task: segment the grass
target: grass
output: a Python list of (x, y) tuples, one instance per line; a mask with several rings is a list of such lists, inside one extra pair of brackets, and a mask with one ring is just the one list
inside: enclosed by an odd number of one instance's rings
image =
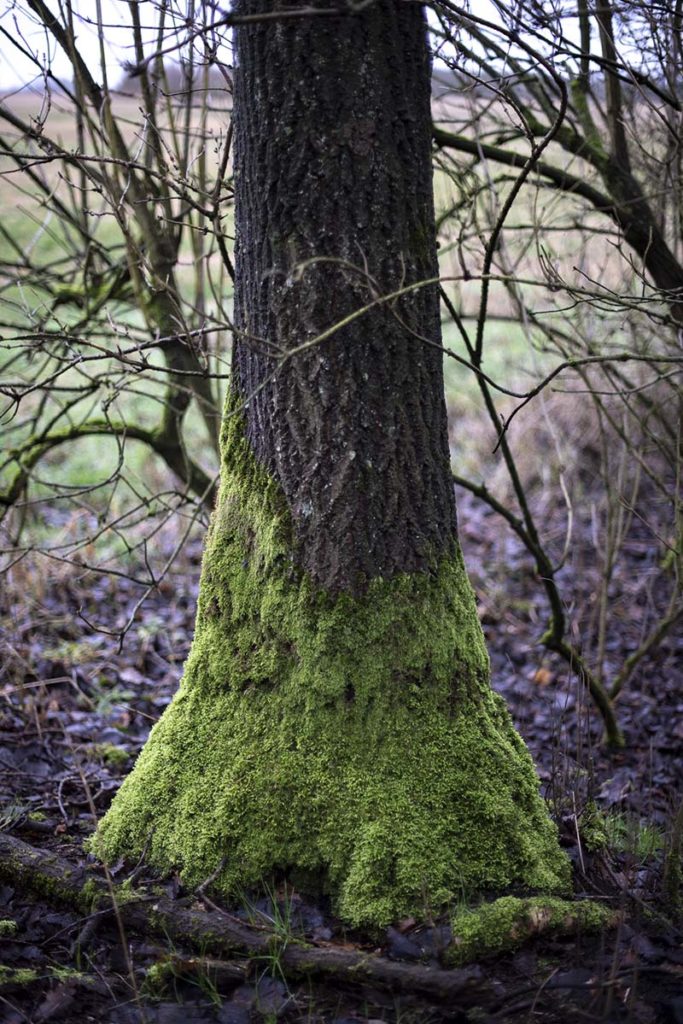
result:
[(665, 836), (661, 828), (654, 824), (616, 810), (610, 810), (604, 817), (604, 822), (608, 848), (616, 852), (632, 854), (639, 863), (644, 864), (662, 851), (665, 846)]

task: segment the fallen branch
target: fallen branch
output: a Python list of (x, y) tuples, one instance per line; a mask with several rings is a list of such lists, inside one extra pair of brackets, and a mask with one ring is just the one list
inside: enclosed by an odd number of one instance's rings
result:
[[(87, 914), (115, 911), (123, 926), (147, 935), (151, 933), (200, 949), (205, 966), (207, 955), (232, 958), (234, 963), (212, 963), (235, 985), (246, 978), (250, 965), (234, 962), (235, 957), (246, 955), (251, 961), (276, 963), (279, 971), (292, 979), (317, 978), (344, 986), (370, 984), (394, 992), (415, 995), (438, 1002), (457, 1000), (459, 1006), (475, 1005), (496, 995), (480, 967), (467, 961), (508, 951), (537, 935), (545, 933), (573, 935), (577, 930), (598, 932), (617, 925), (620, 914), (594, 901), (573, 902), (549, 896), (522, 898), (507, 896), (471, 909), (462, 909), (453, 917), (453, 941), (444, 951), (445, 962), (454, 965), (451, 969), (394, 961), (376, 954), (325, 946), (313, 946), (291, 935), (249, 926), (209, 902), (209, 911), (196, 900), (177, 900), (120, 886), (110, 892), (107, 881), (49, 851), (38, 850), (13, 837), (0, 833), (0, 877), (47, 899), (65, 903)], [(180, 973), (192, 972), (196, 966), (192, 958), (177, 957), (176, 966)], [(164, 972), (174, 965), (170, 962), (161, 965)]]
[[(480, 1003), (485, 993), (494, 994), (480, 967), (474, 965), (450, 970), (389, 960), (379, 955), (329, 947), (314, 947), (294, 938), (264, 932), (237, 923), (226, 915), (190, 907), (165, 896), (136, 895), (119, 888), (116, 894), (119, 915), (125, 927), (145, 934), (158, 933), (176, 942), (200, 948), (205, 955), (225, 956), (246, 955), (255, 960), (277, 960), (279, 969), (290, 978), (317, 978), (344, 986), (369, 984), (396, 992), (415, 994), (439, 1002), (457, 1000), (460, 1007)], [(22, 889), (78, 909), (86, 915), (95, 907), (101, 912), (111, 902), (106, 881), (51, 852), (40, 850), (6, 834), (0, 834), (0, 877)]]

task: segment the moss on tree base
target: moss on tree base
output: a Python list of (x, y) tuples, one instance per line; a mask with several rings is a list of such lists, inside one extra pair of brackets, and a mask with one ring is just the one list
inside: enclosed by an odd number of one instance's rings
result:
[(188, 883), (201, 883), (225, 861), (214, 885), (229, 894), (256, 885), (281, 870), (315, 877), (333, 896), (338, 913), (352, 924), (384, 924), (400, 915), (421, 914), (479, 891), (521, 885), (547, 893), (568, 888), (569, 868), (539, 792), (534, 765), (500, 698), (490, 689), (488, 660), (472, 593), (459, 550), (437, 560), (431, 572), (371, 580), (363, 596), (321, 594), (294, 566), (291, 521), (278, 488), (252, 456), (236, 416), (228, 416), (224, 426), (221, 492), (205, 550), (195, 638), (181, 687), (151, 736), (96, 833), (94, 848), (103, 858), (146, 854), (161, 869), (179, 869)]

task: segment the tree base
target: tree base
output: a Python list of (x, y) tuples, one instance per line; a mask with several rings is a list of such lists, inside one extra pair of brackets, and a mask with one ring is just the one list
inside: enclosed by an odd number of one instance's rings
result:
[(200, 884), (226, 859), (216, 884), (233, 895), (293, 868), (320, 875), (336, 899), (338, 913), (352, 924), (384, 924), (402, 915), (429, 916), (449, 902), (459, 902), (482, 890), (500, 891), (513, 883), (544, 892), (567, 891), (566, 864), (539, 793), (534, 769), (504, 710), (492, 695), (486, 706), (463, 706), (451, 720), (426, 693), (402, 694), (399, 686), (370, 709), (311, 707), (291, 693), (227, 695), (209, 705), (197, 692), (182, 690), (156, 729), (132, 774), (100, 828), (97, 849), (103, 856), (139, 856), (148, 841), (148, 859), (163, 869), (179, 868), (188, 884)]
[(362, 596), (321, 594), (294, 566), (290, 519), (276, 486), (254, 460), (233, 418), (227, 417), (221, 495), (205, 553), (196, 634), (181, 688), (158, 724), (98, 830), (93, 849), (103, 858), (146, 855), (159, 869), (179, 869), (188, 884), (198, 884), (218, 871), (214, 884), (228, 895), (273, 879), (274, 873), (307, 872), (330, 893), (339, 914), (353, 925), (382, 925), (404, 914), (425, 916), (476, 893), (516, 886), (547, 893), (568, 891), (569, 867), (541, 797), (533, 763), (500, 698), (490, 689), (488, 660), (472, 594), (459, 550), (440, 560), (433, 571), (370, 581)]
[[(135, 891), (126, 884), (113, 886), (52, 852), (33, 848), (13, 837), (0, 833), (0, 879), (54, 902), (76, 908), (89, 916), (96, 906), (99, 917), (109, 908), (126, 930), (131, 929), (143, 935), (158, 934), (170, 941), (176, 954), (180, 946), (200, 949), (203, 959), (210, 955), (228, 959), (212, 965), (212, 973), (218, 969), (234, 983), (262, 974), (264, 958), (276, 961), (280, 975), (297, 980), (319, 979), (327, 985), (380, 987), (394, 994), (405, 993), (462, 1008), (500, 1000), (499, 988), (478, 965), (462, 966), (473, 956), (484, 957), (517, 947), (534, 935), (545, 933), (572, 935), (577, 931), (603, 930), (618, 925), (620, 915), (605, 906), (586, 901), (570, 902), (552, 898), (521, 900), (507, 897), (469, 911), (461, 909), (454, 915), (454, 940), (442, 953), (442, 961), (462, 965), (448, 968), (396, 961), (379, 955), (337, 946), (315, 947), (294, 935), (278, 934), (247, 925), (217, 910), (207, 911), (161, 894), (151, 897), (145, 890)], [(34, 983), (36, 972), (0, 972), (0, 984)], [(182, 972), (193, 972), (193, 959), (174, 956), (172, 961)], [(152, 973), (152, 978), (164, 975), (165, 959)]]

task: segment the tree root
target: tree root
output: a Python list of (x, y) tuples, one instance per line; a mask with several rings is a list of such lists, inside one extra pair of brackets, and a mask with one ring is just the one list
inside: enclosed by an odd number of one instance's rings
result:
[[(266, 932), (236, 923), (233, 919), (216, 911), (205, 911), (162, 896), (137, 895), (115, 886), (114, 895), (118, 914), (125, 928), (146, 934), (157, 933), (177, 943), (184, 943), (218, 957), (246, 955), (263, 965), (271, 961), (286, 976), (296, 979), (318, 978), (328, 983), (350, 986), (373, 985), (390, 991), (414, 994), (439, 1002), (457, 999), (460, 1005), (475, 1005), (491, 987), (485, 980), (481, 968), (475, 965), (451, 970), (388, 960), (375, 954), (311, 946), (293, 937)], [(36, 849), (13, 837), (0, 833), (0, 877), (43, 898), (73, 907), (86, 914), (113, 908), (107, 883), (53, 853)]]
[(458, 910), (452, 920), (453, 941), (444, 952), (445, 962), (455, 965), (463, 964), (480, 957), (490, 956), (516, 948), (535, 936), (543, 934), (572, 934), (578, 932), (597, 932), (614, 927), (619, 923), (620, 913), (594, 901), (584, 900), (572, 902), (562, 899), (541, 896), (524, 899), (512, 896), (506, 896), (474, 908)]
[[(85, 914), (116, 912), (124, 928), (146, 934), (155, 933), (175, 942), (199, 949), (204, 957), (236, 958), (246, 956), (253, 964), (271, 965), (290, 979), (316, 979), (343, 987), (370, 985), (392, 992), (412, 995), (442, 1003), (456, 999), (461, 1008), (496, 1000), (494, 987), (478, 964), (463, 965), (468, 957), (483, 956), (514, 947), (530, 936), (545, 931), (572, 933), (578, 926), (590, 931), (615, 925), (618, 916), (595, 904), (572, 903), (540, 897), (523, 901), (509, 896), (470, 912), (459, 911), (454, 918), (454, 942), (445, 952), (445, 960), (459, 965), (451, 969), (394, 961), (380, 955), (338, 948), (313, 946), (289, 934), (250, 927), (218, 909), (206, 910), (195, 900), (173, 900), (164, 895), (151, 895), (116, 886), (110, 891), (107, 881), (49, 851), (38, 850), (13, 837), (0, 833), (0, 877), (45, 899), (74, 907)], [(234, 976), (246, 977), (245, 963), (234, 963)]]

